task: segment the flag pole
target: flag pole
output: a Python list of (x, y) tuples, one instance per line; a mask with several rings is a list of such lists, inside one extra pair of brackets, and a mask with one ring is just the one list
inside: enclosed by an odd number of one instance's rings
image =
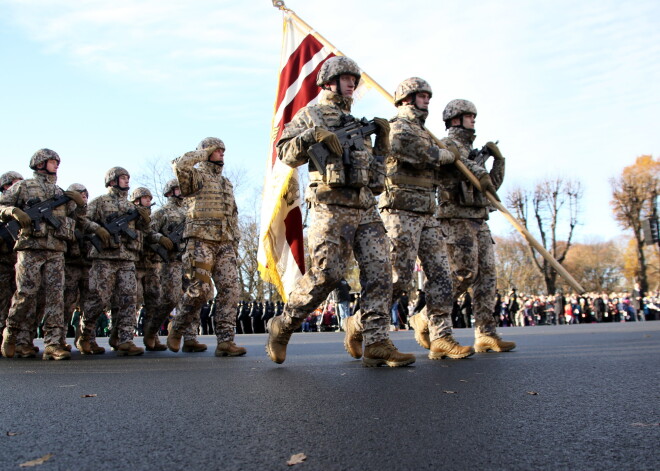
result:
[[(565, 279), (579, 294), (583, 294), (585, 290), (570, 274), (532, 235), (506, 208), (499, 200), (489, 192), (482, 190), (479, 181), (463, 162), (458, 160), (454, 163), (458, 169), (470, 182), (474, 186), (483, 193), (495, 208), (500, 211), (513, 226), (542, 257), (549, 262), (559, 275)], [(272, 0), (273, 6), (291, 15), (302, 27), (306, 29), (327, 47), (333, 50), (336, 55), (345, 55), (324, 37), (303, 20), (292, 10), (287, 8), (283, 0)], [(362, 79), (379, 92), (392, 103), (394, 103), (394, 97), (372, 78), (362, 70)], [(427, 129), (432, 138), (439, 147), (445, 148), (444, 144), (430, 131)]]

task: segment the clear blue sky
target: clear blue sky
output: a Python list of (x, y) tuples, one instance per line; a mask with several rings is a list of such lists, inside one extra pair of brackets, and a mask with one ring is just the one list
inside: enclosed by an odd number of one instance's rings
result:
[[(149, 159), (167, 161), (193, 148), (204, 136), (218, 136), (227, 143), (228, 170), (246, 172), (240, 204), (242, 212), (254, 212), (264, 173), (280, 55), (282, 18), (269, 0), (226, 1), (52, 0), (0, 0), (0, 106), (0, 171), (17, 170), (28, 176), (28, 158), (40, 147), (52, 148), (61, 155), (60, 184), (84, 183), (95, 197), (103, 191), (103, 174), (110, 166), (123, 165), (135, 175), (146, 172)], [(501, 194), (516, 186), (529, 186), (542, 177), (558, 175), (577, 178), (585, 185), (582, 224), (577, 231), (576, 240), (610, 239), (621, 234), (610, 213), (610, 179), (642, 154), (659, 155), (658, 117), (660, 110), (660, 1), (566, 1), (543, 2), (516, 0), (466, 2), (430, 1), (425, 2), (288, 0), (286, 4), (390, 91), (408, 76), (422, 76), (435, 88), (428, 127), (440, 136), (445, 135), (440, 112), (451, 98), (469, 98), (478, 106), (477, 145), (497, 138), (507, 159), (507, 176)], [(391, 117), (395, 109), (374, 91), (354, 106), (355, 115)], [(490, 224), (497, 235), (511, 231), (503, 217), (496, 215)]]

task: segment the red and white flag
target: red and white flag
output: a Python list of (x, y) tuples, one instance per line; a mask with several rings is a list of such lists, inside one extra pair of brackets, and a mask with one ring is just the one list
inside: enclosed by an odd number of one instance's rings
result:
[(294, 116), (299, 109), (317, 101), (320, 89), (316, 84), (317, 73), (324, 61), (335, 54), (303, 26), (298, 23), (292, 14), (284, 13), (284, 34), (281, 57), (279, 77), (272, 128), (269, 155), (262, 199), (260, 240), (258, 254), (259, 271), (263, 280), (274, 284), (280, 294), (285, 301), (300, 277), (305, 273), (301, 199), (302, 190), (298, 170), (290, 168), (279, 161), (275, 146), (281, 136), (285, 126)]

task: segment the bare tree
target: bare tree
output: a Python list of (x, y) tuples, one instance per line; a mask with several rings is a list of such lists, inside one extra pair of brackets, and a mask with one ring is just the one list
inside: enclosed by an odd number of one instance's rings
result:
[(521, 237), (515, 235), (510, 237), (495, 237), (495, 255), (497, 278), (497, 285), (499, 289), (507, 292), (514, 288), (524, 292), (531, 292), (535, 293), (540, 292), (543, 287), (543, 280), (530, 257), (529, 253), (525, 248), (525, 243)]
[(643, 220), (647, 218), (657, 218), (657, 210), (656, 205), (659, 189), (660, 161), (649, 155), (644, 155), (637, 158), (635, 164), (625, 167), (620, 177), (611, 180), (612, 196), (611, 205), (616, 219), (623, 228), (632, 229), (637, 251), (637, 259), (638, 263), (637, 276), (642, 292), (648, 291), (647, 263), (643, 244), (642, 225)]
[(171, 159), (162, 157), (153, 157), (143, 161), (139, 172), (134, 179), (137, 184), (132, 187), (142, 186), (150, 189), (154, 197), (153, 201), (158, 207), (162, 207), (166, 202), (166, 198), (163, 196), (162, 191), (165, 185), (170, 179), (174, 178), (174, 174), (171, 165)]
[[(578, 223), (580, 209), (579, 205), (583, 192), (580, 182), (559, 177), (543, 179), (536, 184), (533, 192), (518, 187), (507, 194), (507, 204), (524, 226), (531, 232), (536, 232), (539, 236), (542, 245), (559, 263), (563, 262), (570, 248), (575, 229)], [(557, 274), (548, 261), (536, 254), (531, 246), (526, 246), (531, 258), (543, 277), (548, 294), (556, 293), (557, 284)], [(560, 231), (560, 226), (565, 226), (564, 230)]]

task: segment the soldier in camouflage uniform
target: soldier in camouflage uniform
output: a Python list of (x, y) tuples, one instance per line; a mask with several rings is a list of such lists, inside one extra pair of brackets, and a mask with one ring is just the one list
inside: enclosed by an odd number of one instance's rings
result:
[[(454, 301), (471, 286), (474, 294), (475, 337), (474, 350), (478, 352), (511, 350), (516, 347), (514, 342), (503, 341), (496, 332), (496, 322), (492, 314), (496, 291), (496, 279), (493, 241), (487, 222), (490, 210), (489, 201), (454, 167), (440, 174), (438, 193), (439, 204), (437, 214), (440, 221), (448, 234), (447, 246), (453, 275)], [(476, 107), (470, 101), (458, 99), (450, 101), (443, 112), (443, 119), (448, 130), (448, 137), (441, 140), (449, 150), (459, 150), (463, 162), (472, 160), (470, 170), (478, 178), (483, 189), (497, 197), (496, 191), (502, 183), (504, 177), (505, 161), (497, 145), (490, 141), (486, 145), (489, 154), (495, 158), (490, 173), (485, 169), (485, 162), (475, 162), (471, 152), (476, 135), (474, 126), (477, 113)], [(424, 319), (416, 319), (419, 325), (419, 331), (423, 332)]]
[[(113, 167), (105, 174), (105, 184), (108, 189), (108, 193), (96, 198), (89, 205), (88, 216), (90, 220), (90, 230), (95, 232), (104, 245), (100, 253), (94, 246), (90, 252), (92, 265), (89, 275), (89, 294), (85, 303), (81, 323), (81, 333), (76, 345), (83, 354), (101, 354), (105, 352), (104, 348), (97, 345), (95, 328), (98, 319), (111, 305), (113, 293), (116, 298), (118, 339), (117, 354), (121, 356), (131, 356), (143, 354), (144, 350), (132, 343), (136, 324), (136, 299), (137, 291), (135, 263), (138, 259), (145, 235), (149, 232), (150, 218), (150, 209), (146, 207), (136, 207), (127, 199), (131, 174), (126, 169), (119, 167)], [(115, 218), (137, 210), (140, 216), (128, 223), (129, 229), (136, 233), (137, 238), (133, 239), (122, 233), (117, 242), (101, 224), (111, 222)]]
[[(90, 247), (83, 237), (86, 228), (79, 224), (76, 228), (75, 239), (67, 244), (67, 250), (65, 254), (65, 276), (64, 299), (64, 322), (65, 328), (63, 332), (64, 337), (61, 342), (69, 352), (71, 347), (66, 343), (66, 333), (72, 318), (73, 312), (75, 308), (83, 305), (88, 293), (89, 277), (89, 271), (91, 267), (91, 262), (87, 256)], [(88, 199), (88, 191), (84, 185), (77, 183), (73, 183), (66, 189), (69, 191), (74, 191), (78, 192), (87, 204)]]
[[(0, 198), (0, 218), (4, 221), (15, 218), (21, 225), (20, 236), (14, 248), (17, 252), (16, 275), (16, 291), (13, 297), (3, 336), (2, 352), (5, 357), (34, 357), (35, 353), (32, 344), (32, 331), (37, 322), (37, 301), (39, 292), (47, 293), (47, 303), (44, 307), (44, 359), (64, 360), (70, 358), (70, 353), (61, 345), (63, 325), (64, 255), (66, 243), (74, 238), (74, 229), (77, 221), (85, 221), (86, 204), (79, 193), (65, 192), (56, 185), (60, 158), (57, 153), (49, 149), (40, 149), (31, 157), (30, 166), (34, 171), (34, 178), (20, 181), (4, 192)], [(47, 222), (41, 222), (38, 228), (22, 209), (36, 200), (44, 201), (65, 194), (71, 201), (53, 209), (52, 214), (60, 222), (59, 229)], [(66, 215), (71, 214), (75, 220)]]
[[(350, 341), (354, 348), (351, 354), (357, 358), (362, 357), (362, 340), (365, 345), (363, 362), (364, 366), (403, 366), (415, 362), (414, 355), (400, 353), (389, 339), (389, 306), (392, 296), (392, 283), (387, 234), (376, 209), (374, 194), (382, 192), (384, 176), (383, 161), (373, 157), (371, 140), (366, 138), (364, 144), (365, 150), (350, 150), (350, 165), (344, 165), (342, 145), (334, 132), (350, 120), (353, 93), (361, 77), (361, 72), (356, 63), (347, 57), (332, 57), (323, 64), (317, 76), (317, 85), (323, 88), (318, 104), (301, 108), (287, 126), (277, 144), (279, 160), (291, 167), (297, 167), (309, 162), (307, 151), (312, 144), (323, 143), (331, 153), (327, 159), (324, 177), (310, 162), (310, 184), (306, 194), (313, 220), (308, 237), (311, 260), (311, 267), (290, 294), (282, 315), (271, 318), (268, 322), (269, 336), (266, 349), (270, 359), (277, 363), (285, 362), (287, 345), (293, 332), (313, 310), (317, 308), (338, 285), (343, 278), (352, 253), (358, 262), (362, 290), (361, 309), (353, 320), (355, 326)], [(382, 158), (388, 154), (389, 123), (385, 119), (374, 118), (378, 129), (374, 154)]]
[[(185, 230), (186, 248), (182, 261), (188, 279), (167, 339), (167, 347), (178, 353), (182, 337), (192, 324), (199, 325), (200, 308), (211, 298), (214, 284), (217, 291), (216, 302), (215, 331), (217, 339), (216, 356), (242, 356), (247, 350), (234, 344), (235, 324), (234, 307), (238, 301), (240, 293), (237, 264), (237, 254), (239, 238), (238, 223), (238, 210), (235, 202), (232, 183), (223, 175), (225, 144), (218, 138), (210, 137), (201, 141), (196, 151), (189, 152), (173, 161), (173, 168), (178, 181), (181, 193), (187, 200), (187, 213)], [(194, 347), (189, 340), (185, 340), (189, 347)]]
[[(412, 77), (400, 83), (394, 94), (397, 116), (391, 120), (390, 144), (391, 152), (386, 161), (386, 185), (384, 194), (379, 198), (379, 208), (390, 240), (393, 277), (393, 300), (397, 299), (407, 290), (412, 279), (416, 258), (419, 257), (428, 280), (424, 288), (426, 292), (428, 323), (431, 344), (429, 358), (440, 359), (446, 356), (455, 359), (468, 357), (474, 353), (471, 347), (459, 345), (452, 336), (452, 283), (444, 236), (440, 223), (435, 217), (435, 173), (443, 170), (461, 156), (457, 150), (451, 152), (436, 145), (424, 125), (428, 115), (429, 102), (432, 96), (431, 86), (422, 78)], [(346, 345), (350, 352), (350, 342)]]
[[(4, 238), (0, 238), (0, 333), (4, 330), (5, 324), (11, 303), (11, 299), (15, 291), (15, 273), (16, 253), (13, 249), (14, 243), (13, 239), (6, 242)], [(14, 171), (10, 171), (0, 175), (0, 193), (4, 193), (15, 183), (24, 179), (20, 173)], [(4, 235), (9, 238), (8, 234)]]

